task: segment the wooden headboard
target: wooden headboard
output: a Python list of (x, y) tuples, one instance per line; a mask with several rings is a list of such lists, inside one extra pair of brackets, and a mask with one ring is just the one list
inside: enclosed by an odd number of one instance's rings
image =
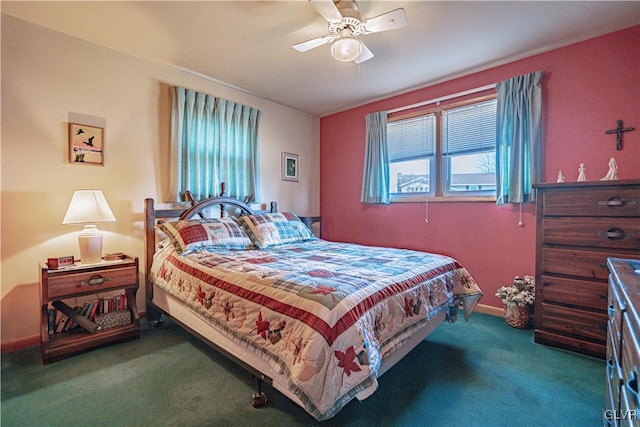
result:
[(151, 300), (153, 296), (153, 286), (149, 279), (153, 258), (157, 248), (155, 225), (164, 220), (175, 219), (190, 219), (197, 215), (203, 218), (207, 217), (206, 213), (209, 208), (217, 206), (220, 207), (220, 216), (224, 216), (231, 208), (236, 210), (241, 215), (277, 212), (277, 202), (271, 202), (269, 210), (257, 210), (253, 209), (247, 204), (235, 199), (227, 197), (213, 197), (196, 202), (191, 198), (191, 207), (164, 209), (155, 209), (154, 203), (154, 199), (150, 198), (145, 199), (144, 203), (145, 219), (145, 259), (144, 263), (145, 271), (145, 291), (147, 300)]

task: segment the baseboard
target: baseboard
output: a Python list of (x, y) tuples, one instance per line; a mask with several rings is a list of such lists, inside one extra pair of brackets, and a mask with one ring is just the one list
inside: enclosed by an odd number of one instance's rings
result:
[(475, 308), (474, 307), (474, 312), (476, 312), (491, 315), (498, 317), (504, 317), (504, 308), (499, 308), (491, 306), (481, 304), (477, 304)]
[(0, 352), (3, 354), (20, 350), (25, 349), (30, 347), (39, 346), (40, 340), (39, 335), (31, 336), (8, 341), (6, 342), (2, 342), (0, 346)]

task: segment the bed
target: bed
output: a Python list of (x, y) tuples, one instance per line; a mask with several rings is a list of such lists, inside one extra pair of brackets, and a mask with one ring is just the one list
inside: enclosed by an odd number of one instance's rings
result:
[(163, 314), (251, 372), (256, 379), (257, 387), (253, 402), (255, 407), (267, 404), (262, 383), (267, 383), (295, 402), (319, 421), (331, 418), (352, 399), (365, 399), (377, 390), (378, 378), (442, 323), (456, 321), (459, 309), (467, 320), (482, 292), (464, 267), (451, 257), (415, 251), (332, 242), (313, 236), (306, 220), (290, 212), (278, 212), (275, 202), (268, 211), (258, 211), (235, 199), (221, 197), (203, 200), (186, 209), (156, 210), (152, 199), (145, 199), (145, 223), (147, 320), (159, 325)]

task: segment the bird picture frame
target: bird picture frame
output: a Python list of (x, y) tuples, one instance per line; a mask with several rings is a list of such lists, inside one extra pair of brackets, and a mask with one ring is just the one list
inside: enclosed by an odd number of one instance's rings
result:
[(69, 149), (70, 163), (76, 163), (100, 165), (104, 165), (104, 128), (74, 123), (69, 123)]

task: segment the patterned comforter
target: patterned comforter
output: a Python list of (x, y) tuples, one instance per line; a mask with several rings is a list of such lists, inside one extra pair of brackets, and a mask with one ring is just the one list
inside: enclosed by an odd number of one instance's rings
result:
[(377, 389), (377, 374), (382, 358), (399, 348), (414, 331), (442, 310), (446, 310), (449, 321), (455, 321), (457, 308), (462, 304), (467, 319), (482, 293), (467, 271), (452, 258), (422, 252), (331, 242), (318, 239), (301, 243), (287, 244), (261, 250), (244, 250), (208, 249), (181, 256), (169, 244), (156, 255), (151, 274), (154, 283), (185, 304), (206, 320), (264, 356), (289, 377), (291, 390), (300, 398), (308, 412), (318, 420), (330, 418), (353, 397), (364, 398)]

